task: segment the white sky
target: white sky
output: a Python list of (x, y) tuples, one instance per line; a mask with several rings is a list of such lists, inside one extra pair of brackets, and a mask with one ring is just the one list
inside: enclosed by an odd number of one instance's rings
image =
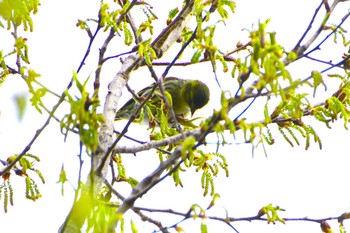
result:
[[(350, 204), (348, 200), (350, 189), (347, 179), (349, 175), (347, 145), (350, 139), (349, 132), (344, 130), (340, 121), (330, 131), (320, 124), (312, 123), (322, 139), (323, 149), (319, 150), (317, 144), (312, 144), (308, 151), (304, 151), (304, 145), (292, 148), (282, 139), (277, 136), (275, 145), (267, 148), (268, 159), (260, 146), (256, 149), (252, 158), (250, 145), (227, 145), (218, 151), (227, 156), (230, 170), (230, 178), (225, 178), (223, 173), (219, 174), (216, 190), (222, 195), (217, 205), (207, 214), (225, 216), (225, 208), (232, 217), (242, 217), (253, 216), (261, 207), (272, 203), (288, 210), (280, 217), (303, 217), (318, 218), (341, 215), (344, 211), (350, 211)], [(73, 192), (72, 187), (66, 186), (64, 198), (60, 194), (60, 185), (56, 184), (63, 161), (69, 177), (74, 185), (76, 184), (78, 158), (77, 138), (71, 134), (68, 138), (70, 143), (63, 143), (63, 135), (56, 135), (60, 127), (54, 123), (41, 136), (30, 152), (40, 156), (43, 160), (37, 165), (46, 178), (46, 184), (39, 187), (44, 197), (34, 203), (24, 199), (24, 188), (20, 178), (12, 176), (12, 182), (15, 192), (15, 207), (10, 207), (7, 215), (0, 211), (0, 229), (5, 232), (56, 232), (71, 207)], [(35, 32), (26, 35), (31, 51), (31, 66), (42, 75), (41, 81), (50, 88), (58, 93), (62, 92), (68, 83), (73, 70), (79, 65), (87, 45), (87, 38), (84, 32), (76, 28), (77, 19), (91, 18), (96, 16), (99, 1), (65, 1), (43, 1), (38, 13), (34, 18)], [(262, 1), (246, 0), (237, 2), (236, 14), (232, 17), (226, 28), (218, 28), (224, 32), (222, 38), (217, 38), (229, 48), (233, 48), (238, 41), (247, 42), (247, 32), (240, 29), (244, 28), (251, 29), (256, 28), (258, 20), (272, 19), (267, 30), (277, 31), (277, 40), (288, 49), (292, 48), (305, 29), (319, 1), (307, 2), (301, 0), (293, 1), (280, 1), (276, 0)], [(16, 77), (10, 77), (0, 89), (0, 159), (6, 159), (10, 154), (20, 153), (34, 135), (36, 129), (44, 123), (46, 117), (28, 109), (23, 122), (17, 122), (13, 96), (25, 92), (26, 86)], [(164, 181), (136, 202), (136, 206), (163, 208), (186, 212), (194, 200), (206, 207), (211, 198), (203, 198), (198, 174), (190, 170), (192, 179), (188, 179), (183, 175), (184, 188), (174, 188), (171, 179)], [(275, 225), (255, 221), (251, 223), (239, 222), (233, 224), (240, 233), (251, 232), (322, 232), (318, 224), (301, 222), (287, 222), (285, 226), (279, 223)], [(157, 161), (156, 155), (140, 153), (137, 157), (125, 156), (125, 166), (132, 163), (135, 169), (128, 171), (128, 175), (140, 179), (154, 169), (157, 164), (150, 159)], [(181, 68), (172, 68), (170, 75), (186, 75), (191, 79), (196, 73), (212, 87), (216, 87), (211, 70), (206, 64), (188, 72)], [(305, 78), (314, 69), (321, 68), (318, 64), (304, 61), (290, 68), (294, 77)], [(103, 74), (101, 96), (105, 95), (106, 85), (118, 70), (119, 64), (116, 60), (106, 64)], [(83, 79), (94, 72), (97, 49), (102, 43), (97, 43), (92, 54), (80, 76)], [(344, 51), (333, 46), (330, 50), (323, 49), (319, 53), (331, 54), (331, 58), (321, 58), (338, 61)], [(136, 90), (144, 84), (138, 80), (147, 74), (144, 69), (134, 72), (131, 83)], [(230, 232), (224, 223), (208, 222), (210, 232)], [(199, 111), (197, 115), (210, 114), (219, 99), (213, 90), (210, 104), (203, 111)], [(5, 49), (7, 40), (3, 30), (0, 30), (1, 50)], [(344, 7), (340, 6), (336, 14), (340, 19), (347, 10), (348, 4), (344, 3)], [(137, 138), (143, 138), (140, 134), (140, 126), (133, 126), (137, 131)], [(142, 229), (140, 226), (140, 232), (151, 232), (154, 228)], [(171, 225), (177, 222), (170, 218), (165, 220)], [(333, 94), (335, 86), (331, 84), (329, 92)], [(192, 232), (200, 232), (198, 223)], [(156, 7), (157, 14), (167, 13)], [(192, 220), (187, 220), (183, 225), (193, 224)], [(166, 3), (176, 5), (177, 1), (171, 0)], [(48, 103), (52, 103), (55, 98), (46, 98)], [(331, 225), (337, 230), (337, 223), (332, 221)], [(165, 68), (161, 67), (156, 70), (160, 74)], [(204, 149), (209, 151), (216, 146), (209, 146)], [(122, 194), (127, 195), (130, 190), (124, 190)], [(230, 75), (219, 73), (221, 78)], [(154, 4), (162, 4), (162, 1), (154, 1)], [(117, 123), (116, 127), (123, 127), (122, 123)], [(180, 201), (174, 203), (174, 197)], [(114, 54), (124, 51), (116, 50)], [(105, 39), (101, 36), (98, 41)], [(208, 141), (217, 137), (210, 137)], [(124, 102), (128, 97), (123, 97)]]

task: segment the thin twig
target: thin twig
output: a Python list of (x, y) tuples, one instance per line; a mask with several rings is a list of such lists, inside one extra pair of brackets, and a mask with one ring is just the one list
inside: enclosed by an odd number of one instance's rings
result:
[(311, 29), (315, 19), (321, 8), (324, 3), (324, 0), (321, 0), (320, 3), (320, 4), (316, 9), (314, 14), (307, 27), (307, 28), (297, 43), (292, 50), (293, 51), (298, 51), (298, 50), (300, 47), (301, 43), (305, 38), (307, 34)]
[[(167, 230), (167, 228), (163, 227), (161, 222), (153, 219), (147, 216), (143, 213), (140, 211), (142, 211), (141, 209), (136, 207), (137, 208), (132, 207), (134, 208), (130, 208), (144, 221), (146, 221), (151, 223), (155, 225), (164, 233), (169, 233)], [(112, 193), (118, 197), (121, 201), (124, 201), (125, 199), (118, 191), (114, 189), (112, 185), (107, 181), (105, 181), (105, 185), (110, 189)], [(118, 207), (121, 205), (113, 205), (113, 204), (110, 206)]]

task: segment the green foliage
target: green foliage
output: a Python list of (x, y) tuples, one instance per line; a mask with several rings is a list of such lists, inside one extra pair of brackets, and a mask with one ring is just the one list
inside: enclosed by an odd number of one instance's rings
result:
[[(201, 218), (201, 222), (200, 227), (201, 232), (209, 232), (208, 229), (207, 223), (206, 222), (207, 218), (206, 214), (206, 210), (208, 210), (214, 205), (217, 198), (219, 198), (219, 196), (220, 195), (217, 194), (213, 195), (213, 199), (209, 205), (206, 209), (202, 208), (201, 206), (197, 204), (193, 204), (190, 209), (187, 215), (192, 217), (194, 219)], [(175, 230), (176, 228), (177, 232), (184, 232), (182, 228), (178, 225), (176, 225)]]
[(4, 181), (2, 185), (1, 184), (0, 193), (0, 201), (3, 197), (4, 211), (6, 214), (8, 210), (8, 205), (10, 204), (12, 207), (14, 202), (13, 197), (13, 189), (11, 184), (10, 179), (6, 179), (5, 180), (4, 176), (3, 174)]
[(312, 114), (313, 112), (313, 115), (315, 119), (324, 123), (325, 123), (328, 128), (331, 128), (329, 124), (331, 120), (329, 119), (329, 115), (327, 109), (321, 106), (317, 106), (319, 107), (314, 108)]
[(63, 165), (62, 164), (61, 170), (59, 176), (59, 181), (56, 183), (61, 183), (61, 193), (63, 197), (64, 194), (64, 184), (69, 181), (68, 180), (66, 173), (66, 172)]
[(151, 34), (149, 35), (153, 35), (153, 21), (157, 19), (157, 18), (153, 12), (148, 8), (143, 8), (143, 12), (146, 16), (147, 20), (141, 23), (140, 27), (139, 25), (136, 35), (137, 33), (137, 36), (142, 35), (140, 34), (147, 31)]
[[(225, 22), (223, 20), (228, 18), (229, 14), (225, 9), (225, 6), (228, 6), (233, 13), (235, 8), (235, 4), (233, 1), (221, 0), (213, 1), (208, 12), (206, 9), (206, 3), (210, 2), (203, 3), (200, 1), (195, 1), (194, 11), (196, 19), (197, 25), (196, 39), (193, 40), (192, 45), (195, 51), (191, 59), (191, 63), (195, 63), (199, 62), (200, 58), (204, 53), (204, 59), (210, 60), (214, 71), (216, 70), (216, 60), (218, 60), (222, 63), (224, 72), (228, 72), (228, 67), (224, 58), (223, 53), (219, 51), (217, 46), (214, 43), (216, 24)], [(206, 23), (210, 20), (209, 16), (211, 11), (212, 12), (216, 10), (218, 11), (222, 19), (213, 25), (206, 26)], [(193, 32), (184, 30), (182, 37), (184, 38), (184, 41), (187, 41)], [(202, 15), (205, 11), (207, 16), (204, 19)]]
[(122, 161), (122, 156), (123, 155), (120, 154), (112, 156), (114, 163), (117, 167), (117, 172), (118, 172), (117, 176), (114, 181), (119, 182), (126, 182), (133, 188), (139, 183), (137, 180), (131, 177), (127, 177), (125, 168)]
[(26, 108), (27, 102), (27, 98), (25, 94), (19, 94), (14, 97), (15, 99), (16, 104), (18, 113), (18, 119), (21, 120), (23, 119), (24, 113)]
[(272, 121), (268, 111), (268, 103), (267, 101), (264, 107), (264, 122), (266, 125), (271, 123)]
[(113, 31), (118, 31), (118, 27), (116, 23), (116, 21), (117, 17), (121, 14), (121, 10), (111, 11), (109, 11), (110, 7), (109, 4), (105, 3), (102, 3), (100, 7), (99, 14), (99, 21), (100, 27), (104, 28), (104, 31), (106, 31), (112, 27), (115, 30)]
[(201, 233), (207, 233), (208, 231), (208, 229), (207, 224), (206, 224), (204, 219), (202, 219), (201, 225), (200, 229), (201, 227)]
[[(120, 35), (121, 32), (125, 32), (123, 33), (124, 39), (124, 44), (129, 46), (130, 45), (131, 45), (134, 40), (133, 36), (129, 27), (129, 25), (126, 21), (125, 17), (123, 17), (123, 15), (129, 7), (131, 2), (127, 1), (126, 2), (122, 9), (110, 10), (110, 6), (106, 3), (102, 3), (100, 7), (99, 14), (99, 26), (105, 30), (103, 31), (106, 31), (112, 28), (112, 30), (116, 32)], [(89, 36), (92, 37), (92, 35), (90, 31), (90, 28), (87, 23), (88, 20), (84, 21), (83, 20), (79, 20), (77, 24), (77, 26), (84, 30), (86, 30)], [(120, 18), (121, 20), (118, 19)]]
[(190, 209), (190, 213), (193, 215), (193, 219), (197, 219), (196, 218), (205, 216), (205, 209), (201, 207), (201, 206), (197, 204), (193, 204)]
[(344, 104), (336, 97), (333, 96), (328, 99), (327, 98), (328, 108), (328, 113), (332, 120), (336, 120), (338, 117), (339, 114), (341, 116), (339, 117), (344, 117), (344, 127), (346, 127), (348, 121), (349, 115), (349, 113)]
[[(271, 92), (277, 95), (282, 92), (283, 92), (281, 84), (285, 80), (292, 84), (292, 79), (289, 73), (285, 68), (285, 66), (281, 59), (284, 52), (284, 50), (276, 41), (274, 33), (267, 33), (266, 29), (269, 19), (264, 22), (259, 24), (258, 29), (251, 32), (250, 34), (253, 51), (251, 51), (250, 61), (250, 65), (252, 72), (260, 78), (255, 85), (257, 90), (269, 87)], [(281, 81), (280, 76), (282, 79)]]
[(116, 179), (116, 181), (125, 181), (127, 176), (126, 175), (125, 168), (122, 162), (122, 155), (118, 154), (120, 155), (114, 156), (112, 156), (113, 161), (114, 161), (117, 166), (117, 169), (118, 175)]
[(77, 21), (76, 26), (83, 30), (85, 30), (90, 38), (92, 39), (93, 36), (89, 26), (88, 21), (92, 21), (90, 20), (78, 20), (78, 23)]
[[(171, 122), (169, 122), (170, 117), (170, 113), (163, 100), (160, 100), (160, 106), (158, 101), (158, 103), (150, 101), (146, 103), (146, 105), (147, 115), (150, 117), (149, 122), (149, 127), (152, 131), (150, 138), (152, 140), (158, 141), (174, 135), (179, 134), (178, 133)], [(172, 106), (171, 100), (171, 96), (166, 92), (165, 94), (170, 106)], [(180, 124), (181, 123), (182, 123), (181, 119), (178, 119)], [(156, 111), (154, 116), (153, 114), (154, 110)]]
[(209, 170), (204, 170), (204, 172), (202, 174), (201, 183), (202, 187), (204, 190), (203, 196), (206, 196), (208, 193), (210, 188), (210, 194), (211, 196), (214, 195), (215, 191), (215, 188), (213, 179), (212, 175), (207, 171)]
[[(36, 156), (32, 154), (25, 154), (19, 161), (20, 168), (21, 172), (21, 175), (26, 175), (27, 177), (27, 170), (30, 170), (36, 173), (39, 177), (44, 184), (45, 182), (44, 178), (42, 175), (40, 171), (34, 168), (35, 161), (37, 162), (41, 162), (40, 161), (39, 157)], [(34, 161), (30, 161), (26, 158), (30, 158), (34, 160)], [(17, 175), (17, 172), (16, 173)]]
[(314, 95), (315, 97), (317, 87), (323, 82), (323, 79), (321, 73), (318, 71), (313, 71), (312, 73), (313, 83), (314, 91)]
[(29, 64), (28, 50), (27, 39), (26, 39), (22, 37), (18, 37), (20, 38), (16, 38), (15, 44), (14, 46), (16, 54), (26, 63)]
[(88, 151), (95, 151), (97, 147), (98, 143), (98, 129), (100, 125), (104, 120), (103, 115), (97, 114), (96, 110), (99, 105), (99, 100), (96, 96), (90, 97), (90, 96), (86, 89), (86, 85), (88, 81), (88, 78), (84, 83), (80, 83), (75, 72), (73, 75), (73, 80), (80, 93), (81, 97), (75, 99), (70, 95), (68, 91), (64, 92), (67, 98), (67, 101), (70, 105), (70, 113), (66, 114), (60, 122), (61, 126), (61, 130), (65, 137), (67, 137), (69, 131), (77, 132), (79, 134), (81, 142), (87, 147)]
[[(112, 232), (109, 228), (109, 222), (116, 218), (120, 218), (120, 221), (124, 222), (123, 217), (115, 214), (115, 211), (119, 203), (111, 202), (110, 199), (111, 195), (110, 191), (107, 187), (103, 187), (100, 192), (96, 201), (95, 200), (96, 204), (90, 214), (88, 218), (87, 232), (91, 232), (95, 233), (102, 232)], [(123, 228), (125, 224), (121, 224), (121, 228)]]
[[(40, 108), (43, 106), (41, 99), (44, 95), (47, 90), (41, 84), (42, 89), (35, 89), (33, 83), (39, 84), (36, 79), (41, 76), (34, 70), (22, 64), (30, 65), (29, 54), (29, 50), (26, 37), (19, 36), (17, 31), (15, 30), (12, 34), (14, 42), (12, 47), (9, 52), (0, 51), (0, 86), (4, 82), (6, 77), (10, 74), (20, 74), (25, 82), (26, 81), (29, 91), (33, 95), (30, 100), (37, 110), (41, 112)], [(12, 63), (13, 61), (16, 61), (16, 69), (7, 65)], [(24, 109), (19, 108), (20, 111)]]
[(175, 184), (175, 186), (181, 185), (179, 186), (182, 187), (183, 187), (182, 180), (181, 182), (180, 174), (182, 171), (180, 167), (178, 167), (178, 168), (174, 170), (172, 169), (174, 169), (173, 167), (169, 167), (169, 171), (170, 170), (173, 170), (173, 172), (172, 173), (172, 177)]
[(258, 122), (254, 123), (247, 123), (246, 120), (239, 120), (237, 123), (237, 124), (244, 134), (244, 138), (246, 142), (250, 142), (251, 143), (255, 140), (257, 136), (261, 134), (263, 129), (265, 128), (264, 124)]
[(126, 22), (122, 22), (122, 28), (124, 32), (124, 44), (128, 45), (128, 46), (132, 44), (133, 40), (133, 37), (131, 32), (128, 27), (128, 24)]
[(233, 1), (227, 0), (217, 0), (217, 10), (220, 15), (223, 19), (227, 19), (229, 18), (229, 14), (227, 10), (225, 8), (226, 6), (230, 9), (231, 13), (234, 13), (236, 5), (237, 4)]
[(3, 54), (3, 51), (0, 51), (0, 66), (2, 70), (0, 74), (0, 86), (1, 86), (5, 79), (10, 73), (9, 69), (7, 67), (5, 62), (5, 58)]
[[(186, 164), (186, 161), (188, 158), (192, 158), (194, 154), (193, 148), (194, 148), (196, 141), (194, 137), (187, 137), (181, 144), (181, 157), (185, 162)], [(168, 170), (173, 171), (171, 175), (174, 181), (176, 186), (179, 185), (182, 187), (182, 182), (180, 176), (181, 172), (185, 171), (179, 166), (175, 169), (174, 168), (172, 165)], [(160, 151), (158, 151), (161, 163), (164, 160), (163, 156), (164, 156), (162, 152)], [(169, 146), (169, 150), (172, 150), (174, 145), (170, 145), (172, 146)]]
[(190, 137), (189, 137), (182, 143), (181, 152), (181, 158), (184, 160), (188, 158), (191, 160), (189, 161), (193, 160), (193, 155), (194, 157), (193, 150), (193, 149), (195, 145), (196, 141), (194, 137), (192, 136)]
[[(41, 98), (45, 95), (48, 90), (40, 84), (36, 79), (41, 76), (34, 70), (23, 65), (23, 63), (28, 64), (30, 63), (29, 58), (29, 49), (27, 43), (27, 39), (17, 35), (17, 32), (12, 34), (14, 38), (14, 45), (13, 50), (5, 54), (1, 50), (0, 55), (0, 62), (2, 70), (0, 74), (0, 85), (4, 82), (6, 77), (10, 74), (15, 74), (17, 73), (21, 75), (23, 79), (26, 83), (28, 87), (29, 92), (31, 95), (30, 101), (32, 105), (38, 110), (38, 112), (42, 113), (42, 108), (44, 105)], [(17, 96), (16, 101), (18, 108), (19, 118), (22, 118), (23, 116), (26, 104), (26, 98), (24, 93), (22, 96)], [(17, 69), (11, 68), (7, 65), (7, 62), (11, 62), (11, 59), (16, 59)], [(41, 86), (38, 88), (35, 86), (37, 85)]]
[(152, 60), (158, 57), (155, 51), (151, 45), (152, 40), (151, 39), (141, 42), (138, 46), (138, 53), (140, 56), (140, 57), (144, 59), (147, 65), (151, 66), (152, 64)]
[[(18, 28), (21, 24), (26, 32), (29, 28), (31, 32), (32, 30), (33, 32), (33, 22), (31, 18), (31, 14), (34, 13), (33, 14), (37, 13), (40, 4), (39, 0), (2, 0), (0, 3), (0, 18), (4, 19), (7, 23), (7, 30), (11, 29), (11, 25), (12, 25), (16, 28)], [(0, 20), (0, 26), (4, 26), (3, 25)]]
[(329, 98), (325, 102), (324, 106), (318, 106), (312, 109), (312, 114), (315, 118), (316, 119), (324, 123), (330, 128), (329, 123), (334, 121), (338, 119), (338, 117), (344, 119), (344, 128), (348, 129), (347, 128), (347, 123), (349, 122), (350, 112), (348, 108), (350, 99), (349, 97), (350, 95), (350, 82), (348, 81), (344, 81), (341, 85), (339, 89)]
[(273, 223), (278, 222), (285, 223), (285, 220), (281, 218), (278, 216), (278, 212), (282, 211), (286, 211), (278, 206), (274, 206), (271, 204), (270, 204), (264, 207), (259, 210), (258, 215), (260, 217), (266, 215), (268, 224), (269, 223)]
[(88, 25), (87, 21), (82, 20), (78, 20), (78, 23), (77, 21), (76, 26), (83, 30), (90, 30), (89, 26)]
[(191, 63), (198, 63), (202, 54), (203, 51), (199, 49), (197, 49), (193, 55), (191, 59)]
[(346, 220), (350, 218), (350, 213), (348, 212), (346, 212), (342, 214), (338, 219), (339, 226), (340, 232), (341, 233), (346, 233), (344, 226), (344, 220)]
[(347, 29), (346, 31), (343, 27), (339, 27), (339, 25), (333, 24), (329, 25), (331, 26), (325, 26), (325, 30), (332, 30), (334, 32), (333, 35), (333, 42), (336, 43), (339, 41), (339, 35), (341, 38), (342, 42), (344, 46), (344, 47), (349, 45), (350, 41), (346, 38)]
[(262, 134), (262, 138), (269, 144), (267, 145), (273, 145), (275, 141), (273, 137), (272, 138), (272, 134), (270, 130), (268, 129), (270, 128), (266, 128), (266, 132), (267, 130), (266, 134)]
[(288, 62), (292, 62), (296, 60), (297, 58), (297, 54), (296, 53), (292, 51), (293, 52), (289, 52), (287, 55), (287, 60)]
[(47, 89), (43, 87), (39, 88), (36, 89), (33, 84), (36, 83), (37, 83), (37, 78), (40, 77), (40, 74), (36, 73), (34, 70), (30, 69), (27, 72), (27, 74), (23, 73), (23, 75), (27, 84), (30, 94), (32, 94), (32, 97), (28, 100), (31, 102), (32, 106), (34, 106), (39, 113), (42, 113), (42, 110), (41, 110), (44, 105), (42, 101), (43, 96), (44, 97), (48, 90)]
[[(13, 205), (14, 202), (13, 197), (13, 189), (11, 183), (11, 171), (12, 171), (18, 176), (24, 178), (25, 184), (25, 197), (30, 200), (34, 201), (40, 198), (41, 194), (34, 179), (31, 178), (31, 173), (35, 173), (40, 179), (42, 183), (45, 183), (45, 180), (42, 174), (39, 170), (35, 168), (35, 162), (40, 162), (40, 159), (36, 156), (32, 154), (26, 154), (21, 157), (18, 163), (13, 166), (11, 170), (2, 175), (3, 182), (0, 186), (0, 200), (4, 194), (4, 211), (7, 212), (8, 208), (8, 204)], [(19, 155), (13, 155), (8, 158), (6, 162), (3, 162), (4, 165), (8, 165), (12, 163)]]
[[(205, 153), (200, 150), (195, 150), (189, 149), (191, 142), (186, 141), (187, 146), (188, 144), (187, 151), (188, 153), (184, 163), (187, 168), (192, 166), (196, 167), (196, 172), (202, 171), (201, 182), (202, 187), (204, 190), (204, 197), (208, 194), (210, 188), (210, 194), (212, 197), (215, 193), (214, 178), (218, 175), (220, 168), (224, 171), (227, 178), (229, 175), (228, 165), (225, 156), (218, 153)], [(192, 141), (193, 144), (196, 141)]]
[[(184, 161), (185, 167), (190, 167), (194, 166), (197, 172), (202, 171), (201, 182), (202, 187), (204, 190), (204, 196), (206, 196), (209, 192), (212, 197), (215, 193), (214, 178), (218, 175), (220, 168), (224, 171), (227, 177), (229, 175), (228, 166), (226, 160), (224, 156), (218, 153), (205, 153), (200, 150), (195, 150), (193, 149), (195, 145), (196, 141), (194, 137), (188, 137), (182, 142), (181, 151), (181, 156)], [(182, 186), (182, 182), (180, 176), (181, 173), (185, 171), (185, 170), (179, 167), (175, 169), (171, 167), (168, 169), (173, 171), (172, 176), (176, 186), (177, 185)], [(163, 160), (163, 154), (160, 150), (159, 152), (161, 163)], [(172, 147), (169, 147), (170, 150)]]
[(138, 233), (139, 232), (135, 223), (133, 223), (135, 222), (131, 220), (130, 222), (132, 233)]
[[(9, 1), (5, 0), (5, 1), (0, 2), (0, 14), (4, 12), (6, 13), (3, 18), (8, 21), (9, 25), (8, 29), (10, 29), (10, 21), (14, 28), (12, 34), (14, 40), (13, 45), (9, 52), (0, 51), (0, 85), (4, 82), (6, 77), (10, 74), (20, 74), (27, 85), (31, 95), (30, 102), (41, 114), (43, 105), (42, 98), (48, 90), (40, 84), (36, 79), (41, 76), (34, 70), (22, 64), (30, 65), (29, 54), (29, 50), (26, 38), (18, 35), (17, 27), (23, 23), (25, 31), (29, 25), (32, 32), (32, 22), (30, 16), (31, 12), (36, 12), (39, 2), (37, 1), (25, 1), (19, 0)], [(24, 113), (26, 102), (25, 93), (21, 96), (17, 96), (16, 101), (18, 108), (19, 118), (22, 118)], [(14, 60), (16, 61), (16, 69), (8, 65), (9, 62), (11, 65)], [(34, 83), (40, 86), (39, 88), (35, 87)]]
[(177, 8), (173, 9), (171, 9), (168, 14), (167, 24), (169, 25), (171, 22), (175, 17), (179, 11), (179, 9)]
[[(313, 137), (315, 143), (318, 143), (320, 149), (322, 149), (322, 144), (321, 140), (312, 127), (308, 125), (291, 123), (289, 126), (279, 127), (279, 130), (281, 134), (284, 138), (292, 147), (294, 146), (293, 141), (298, 145), (300, 145), (300, 143), (297, 137), (294, 132), (297, 131), (305, 140), (305, 150), (309, 149), (311, 136)], [(286, 132), (287, 133), (289, 134), (287, 136)], [(292, 141), (291, 139), (290, 137), (292, 137)]]
[[(172, 127), (171, 123), (169, 123), (170, 114), (169, 109), (168, 110), (164, 101), (161, 101), (160, 108), (152, 103), (148, 103), (145, 105), (149, 105), (149, 109), (156, 109), (156, 113), (154, 117), (154, 122), (158, 122), (159, 128), (159, 129), (158, 133), (153, 131), (154, 132), (152, 136), (154, 138), (158, 138), (158, 140), (162, 139), (178, 134), (178, 132)], [(167, 91), (165, 94), (168, 102), (171, 107), (172, 105), (172, 99), (169, 93)], [(152, 125), (156, 125), (154, 124), (149, 124)]]
[(34, 180), (29, 177), (27, 177), (25, 178), (26, 188), (26, 198), (34, 201), (40, 198), (41, 196), (40, 192)]
[[(282, 127), (279, 127), (279, 130), (281, 134), (284, 138), (292, 147), (294, 146), (293, 143), (285, 133), (285, 132)], [(296, 142), (299, 146), (299, 141), (297, 139), (294, 135), (294, 134), (291, 130), (287, 128), (287, 131), (290, 133), (294, 140), (296, 140)]]

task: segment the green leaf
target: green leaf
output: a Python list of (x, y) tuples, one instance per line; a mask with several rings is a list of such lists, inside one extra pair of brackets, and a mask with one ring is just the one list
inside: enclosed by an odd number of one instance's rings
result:
[(315, 97), (317, 87), (322, 83), (323, 79), (321, 73), (318, 71), (312, 71), (312, 75), (311, 73), (313, 80), (314, 85), (313, 83), (314, 91), (313, 96)]
[(123, 22), (124, 39), (124, 43), (129, 46), (133, 41), (133, 37), (131, 32), (128, 27), (128, 24), (125, 22)]
[(264, 122), (266, 125), (272, 122), (272, 120), (269, 114), (268, 109), (268, 101), (267, 101), (264, 107)]
[(179, 9), (177, 8), (170, 10), (170, 13), (169, 11), (167, 22), (170, 23), (175, 16), (176, 16), (179, 11)]
[(70, 112), (65, 116), (63, 118), (60, 123), (62, 132), (67, 137), (68, 132), (74, 129), (78, 131), (81, 141), (90, 151), (94, 151), (98, 144), (98, 130), (100, 123), (104, 121), (103, 115), (96, 113), (96, 110), (99, 105), (99, 99), (95, 96), (90, 97), (90, 96), (86, 89), (86, 85), (88, 81), (88, 78), (84, 83), (80, 83), (76, 74), (73, 72), (73, 80), (81, 94), (80, 98), (74, 98), (74, 100), (67, 90), (65, 93), (67, 101), (70, 105)]
[(181, 155), (182, 159), (186, 159), (187, 155), (187, 153), (193, 153), (193, 149), (192, 149), (194, 146), (196, 142), (196, 139), (192, 136), (190, 137), (189, 137), (183, 142), (181, 151)]
[(144, 41), (143, 42), (139, 44), (138, 51), (138, 53), (142, 59), (143, 57), (147, 65), (151, 66), (152, 64), (152, 60), (158, 57), (155, 51), (152, 47), (150, 43), (151, 43), (151, 39)]
[(287, 56), (287, 60), (290, 62), (292, 62), (297, 59), (297, 54), (296, 53), (292, 51), (293, 52), (289, 52)]
[(22, 120), (24, 115), (25, 109), (26, 111), (27, 102), (27, 98), (26, 94), (18, 94), (14, 97), (15, 99), (15, 100), (17, 108), (17, 114), (18, 120)]
[(261, 216), (266, 215), (268, 224), (269, 223), (275, 223), (277, 221), (283, 223), (285, 223), (285, 220), (279, 217), (278, 214), (279, 211), (285, 211), (284, 209), (279, 207), (280, 206), (274, 206), (271, 204), (270, 204), (264, 207), (259, 210), (259, 214), (257, 215)]
[(15, 42), (15, 46), (14, 46), (16, 50), (17, 55), (27, 64), (29, 64), (29, 57), (28, 50), (27, 39), (22, 37), (18, 37)]
[(191, 63), (198, 63), (199, 60), (202, 54), (202, 50), (198, 49), (193, 55), (191, 59)]
[(216, 55), (216, 58), (220, 61), (223, 66), (223, 72), (225, 72), (225, 74), (228, 70), (228, 66), (223, 56), (221, 55)]
[(61, 183), (62, 187), (61, 185), (61, 193), (63, 197), (64, 193), (64, 184), (68, 181), (64, 167), (64, 165), (62, 165), (61, 170), (59, 177), (59, 181), (57, 181), (57, 183)]
[(43, 113), (42, 112), (40, 107), (43, 105), (41, 98), (46, 94), (47, 90), (44, 88), (40, 88), (34, 92), (32, 98), (30, 98), (30, 102), (32, 103), (32, 107), (33, 105), (37, 110), (39, 113)]
[(204, 219), (201, 224), (201, 233), (208, 233), (208, 228), (205, 222), (204, 223)]
[(131, 226), (132, 233), (138, 233), (137, 227), (136, 227), (135, 223), (131, 220), (130, 224)]

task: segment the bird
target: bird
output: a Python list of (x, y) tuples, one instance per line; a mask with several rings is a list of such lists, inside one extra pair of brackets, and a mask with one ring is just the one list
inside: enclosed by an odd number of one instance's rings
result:
[[(164, 85), (165, 95), (168, 102), (173, 109), (176, 117), (180, 122), (186, 118), (190, 113), (192, 118), (195, 111), (205, 106), (209, 102), (210, 96), (210, 92), (208, 86), (204, 83), (198, 80), (192, 80), (173, 77), (168, 77), (164, 79)], [(152, 125), (152, 120), (156, 114), (158, 109), (165, 105), (160, 93), (159, 89), (155, 89), (151, 97), (145, 105), (149, 108), (150, 111), (144, 111), (144, 119), (139, 123), (142, 123)], [(128, 101), (117, 111), (115, 120), (129, 119), (133, 116), (135, 111), (140, 104), (138, 101), (132, 98)], [(138, 96), (140, 97), (140, 102), (144, 101), (157, 84), (154, 83), (138, 92)], [(169, 113), (168, 122), (174, 123)], [(135, 119), (139, 119), (141, 114), (135, 115)], [(149, 116), (151, 112), (152, 116)]]

